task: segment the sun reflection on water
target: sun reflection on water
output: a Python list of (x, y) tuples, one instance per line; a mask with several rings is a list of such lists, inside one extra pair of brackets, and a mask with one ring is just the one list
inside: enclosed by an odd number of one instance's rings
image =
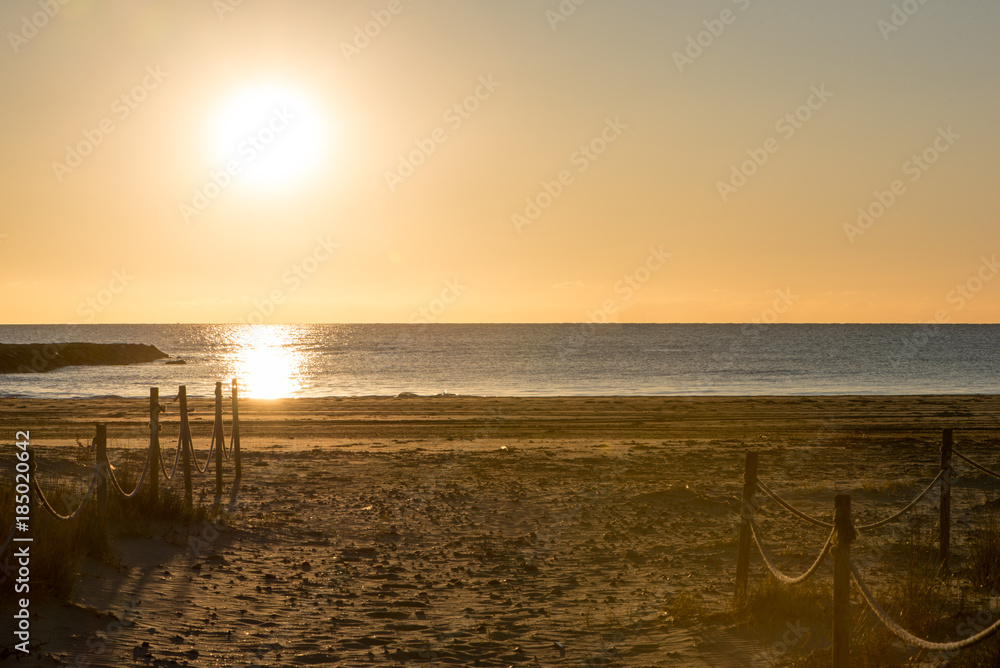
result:
[(239, 382), (242, 396), (255, 398), (272, 399), (296, 396), (302, 389), (302, 378), (304, 363), (303, 355), (292, 347), (293, 337), (289, 328), (279, 325), (248, 325), (237, 329), (234, 343), (236, 348), (232, 362), (234, 374)]

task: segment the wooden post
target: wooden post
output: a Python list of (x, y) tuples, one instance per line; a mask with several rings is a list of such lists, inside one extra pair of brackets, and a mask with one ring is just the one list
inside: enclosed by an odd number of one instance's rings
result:
[(939, 528), (940, 536), (939, 544), (940, 550), (940, 565), (942, 570), (947, 571), (949, 567), (950, 532), (951, 483), (950, 479), (952, 462), (953, 429), (944, 429), (943, 434), (941, 452), (941, 469), (943, 473), (941, 480), (940, 503), (940, 524)]
[(232, 423), (233, 455), (235, 470), (235, 484), (238, 488), (242, 473), (240, 449), (239, 414), (238, 399), (238, 384), (236, 379), (232, 379)]
[(223, 491), (223, 460), (224, 454), (223, 449), (225, 449), (222, 419), (222, 382), (216, 382), (215, 420), (216, 428), (215, 426), (216, 470), (216, 495), (222, 496)]
[(153, 506), (157, 505), (158, 499), (160, 458), (159, 439), (159, 401), (158, 388), (151, 386), (149, 407), (150, 415), (150, 469), (149, 474), (150, 490), (149, 495)]
[(746, 596), (752, 535), (751, 534), (750, 520), (753, 516), (754, 506), (754, 498), (757, 480), (758, 452), (746, 451), (744, 482), (741, 504), (741, 522), (739, 531), (734, 604), (737, 609), (742, 605)]
[(107, 490), (110, 473), (110, 467), (107, 452), (107, 432), (105, 424), (98, 424), (95, 441), (96, 445), (96, 461), (97, 473), (99, 477), (97, 491), (98, 525), (102, 531), (106, 531), (107, 523), (108, 495)]
[(849, 667), (850, 651), (850, 595), (851, 573), (849, 564), (850, 560), (850, 546), (856, 536), (851, 515), (851, 495), (835, 495), (835, 521), (836, 535), (833, 550), (834, 561), (833, 604), (833, 635), (832, 662), (833, 668), (845, 668)]
[(187, 405), (186, 386), (179, 386), (179, 407), (181, 418), (180, 431), (185, 489), (185, 504), (187, 509), (191, 510), (193, 503), (193, 495), (191, 473), (191, 442), (190, 429), (187, 411)]

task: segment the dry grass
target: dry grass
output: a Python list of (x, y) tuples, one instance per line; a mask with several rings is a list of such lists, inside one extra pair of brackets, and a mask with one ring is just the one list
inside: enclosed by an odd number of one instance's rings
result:
[(702, 596), (685, 590), (681, 590), (668, 599), (662, 611), (676, 624), (683, 627), (689, 626), (702, 619), (706, 614), (706, 607)]
[(986, 497), (980, 510), (976, 514), (975, 528), (970, 542), (969, 569), (968, 577), (973, 584), (989, 591), (1000, 591), (1000, 501)]
[[(874, 593), (887, 612), (905, 628), (918, 636), (938, 642), (954, 641), (971, 636), (1000, 619), (1000, 611), (996, 607), (1000, 577), (1000, 520), (997, 503), (986, 500), (976, 515), (969, 541), (961, 551), (952, 550), (952, 575), (941, 574), (939, 563), (938, 528), (936, 518), (918, 514), (910, 522), (902, 538), (891, 553), (899, 567), (889, 578), (889, 583)], [(1000, 665), (1000, 646), (996, 637), (959, 652), (906, 651), (890, 632), (867, 611), (858, 624), (856, 646), (862, 666), (911, 666), (915, 665), (950, 666), (957, 668), (992, 667)], [(897, 657), (891, 663), (885, 659), (890, 656)]]
[[(107, 526), (99, 521), (97, 504), (93, 501), (73, 520), (58, 520), (38, 506), (33, 506), (30, 523), (33, 540), (31, 550), (31, 591), (34, 596), (49, 596), (62, 600), (70, 598), (83, 558), (89, 557), (116, 567), (121, 565), (120, 556), (114, 546), (114, 536), (148, 535), (158, 523), (192, 524), (204, 521), (208, 514), (204, 507), (186, 508), (182, 497), (161, 480), (159, 499), (154, 502), (150, 495), (143, 493), (131, 500), (124, 499), (108, 485)], [(78, 483), (70, 484), (46, 480), (43, 489), (46, 499), (59, 514), (67, 515), (76, 510), (86, 489)], [(130, 458), (126, 457), (115, 473), (124, 490), (128, 492), (134, 489), (144, 460), (138, 460), (135, 455), (145, 456), (141, 450)], [(0, 526), (11, 527), (14, 521), (14, 505), (9, 502), (15, 495), (14, 483), (9, 473), (0, 478), (0, 499), (9, 500), (0, 505)], [(0, 557), (0, 562), (12, 567), (15, 547), (13, 543)], [(14, 587), (0, 587), (0, 603), (14, 598)], [(0, 571), (0, 581), (7, 577)]]
[[(55, 519), (44, 510), (33, 509), (31, 520), (31, 533), (34, 540), (31, 545), (31, 592), (51, 595), (61, 599), (67, 598), (72, 590), (81, 560), (84, 556), (91, 556), (111, 564), (117, 564), (120, 558), (97, 520), (95, 508), (92, 503), (76, 520), (66, 522)], [(79, 496), (79, 492), (72, 492), (64, 486), (57, 486), (45, 494), (49, 501), (58, 511), (65, 513)], [(11, 477), (5, 476), (0, 480), (0, 499), (14, 499), (14, 485)], [(4, 503), (0, 515), (0, 526), (9, 527), (14, 521), (13, 504)], [(5, 565), (12, 567), (15, 562), (13, 556), (16, 546), (12, 543), (0, 558)], [(6, 586), (0, 589), (0, 600), (5, 601), (14, 598), (14, 587)]]
[[(1000, 619), (1000, 611), (995, 605), (1000, 598), (996, 584), (1000, 579), (1000, 512), (996, 503), (985, 503), (977, 521), (977, 529), (965, 553), (955, 559), (960, 564), (950, 576), (943, 576), (940, 569), (936, 521), (927, 515), (915, 515), (896, 538), (886, 545), (880, 562), (888, 567), (881, 585), (872, 587), (876, 599), (889, 615), (913, 634), (938, 642), (954, 641), (972, 635)], [(829, 636), (832, 620), (829, 613), (832, 604), (830, 582), (814, 579), (799, 586), (784, 586), (769, 576), (751, 589), (738, 617), (754, 628), (758, 637), (780, 640), (783, 627), (790, 620), (804, 628), (822, 630), (808, 640), (789, 644), (786, 650), (769, 657), (774, 666), (831, 666)], [(1000, 665), (1000, 640), (990, 639), (968, 649), (950, 654), (920, 650), (904, 645), (876, 618), (854, 588), (852, 596), (851, 665), (865, 668), (907, 666), (950, 666), (968, 668)]]

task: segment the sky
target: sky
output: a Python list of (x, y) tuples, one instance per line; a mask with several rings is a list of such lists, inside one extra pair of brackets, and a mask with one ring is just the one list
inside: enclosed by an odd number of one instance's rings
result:
[(777, 2), (770, 0), (378, 0), (368, 1), (242, 0), (6, 0), (0, 7), (0, 175), (4, 204), (0, 227), (0, 323), (262, 322), (996, 322), (1000, 307), (1000, 199), (996, 196), (1000, 142), (1000, 4), (989, 0), (868, 0)]

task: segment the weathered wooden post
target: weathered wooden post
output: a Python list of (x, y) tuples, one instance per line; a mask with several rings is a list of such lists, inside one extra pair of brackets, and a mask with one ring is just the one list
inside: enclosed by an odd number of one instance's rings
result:
[(216, 426), (214, 431), (215, 435), (216, 461), (216, 494), (221, 496), (223, 492), (223, 461), (225, 444), (224, 439), (222, 417), (222, 383), (217, 381), (215, 393), (216, 394), (215, 407), (215, 422)]
[(942, 472), (940, 496), (940, 524), (939, 528), (940, 536), (939, 544), (940, 550), (940, 566), (942, 570), (947, 571), (949, 567), (950, 535), (951, 475), (953, 439), (953, 429), (943, 429), (941, 453), (941, 468)]
[(850, 558), (850, 546), (856, 537), (856, 534), (851, 516), (851, 495), (835, 495), (835, 526), (836, 534), (833, 549), (834, 562), (833, 603), (833, 635), (832, 662), (833, 668), (845, 668), (849, 667), (850, 641), (850, 585), (851, 581)]
[(235, 483), (237, 491), (241, 480), (242, 471), (241, 466), (240, 443), (239, 418), (238, 395), (238, 384), (236, 379), (232, 379), (232, 425), (233, 453), (235, 472)]
[(744, 483), (741, 502), (741, 522), (739, 532), (734, 604), (738, 609), (746, 599), (752, 532), (750, 524), (754, 510), (754, 498), (757, 481), (758, 452), (747, 451), (745, 460)]
[(106, 531), (107, 525), (108, 495), (107, 490), (110, 473), (110, 467), (107, 452), (107, 430), (105, 424), (97, 424), (97, 431), (95, 440), (96, 446), (96, 464), (98, 479), (97, 491), (98, 525), (102, 531)]
[(157, 504), (159, 496), (158, 492), (159, 484), (160, 453), (159, 444), (159, 396), (157, 387), (151, 387), (149, 407), (150, 415), (150, 467), (149, 474), (150, 490), (149, 494), (153, 507)]
[(193, 495), (191, 473), (191, 444), (190, 427), (188, 422), (186, 386), (179, 386), (178, 399), (179, 397), (179, 407), (181, 418), (180, 431), (185, 487), (185, 504), (187, 509), (191, 511), (193, 504)]

